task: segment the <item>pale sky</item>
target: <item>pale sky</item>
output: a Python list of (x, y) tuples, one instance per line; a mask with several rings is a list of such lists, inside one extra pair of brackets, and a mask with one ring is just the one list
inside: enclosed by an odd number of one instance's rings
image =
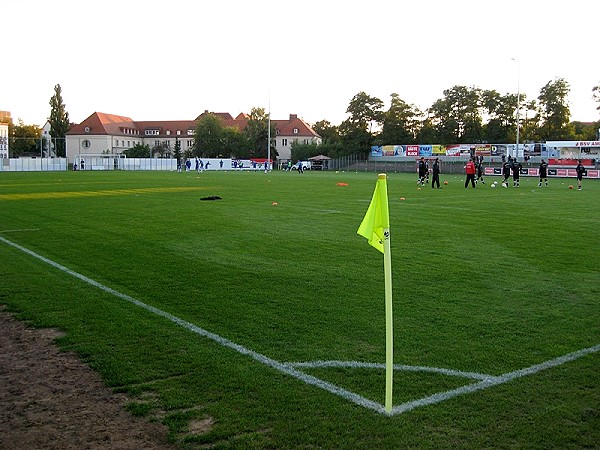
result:
[(347, 117), (346, 110), (352, 97), (362, 91), (383, 101), (387, 110), (393, 92), (406, 102), (424, 110), (443, 97), (443, 91), (457, 85), (494, 89), (502, 94), (519, 92), (530, 100), (537, 98), (543, 85), (562, 77), (570, 84), (569, 104), (572, 120), (597, 121), (600, 115), (592, 98), (592, 87), (600, 84), (600, 60), (598, 56), (600, 1), (514, 0), (493, 1), (477, 0), (366, 0), (362, 1), (306, 0), (237, 0), (215, 1), (189, 0), (108, 0), (95, 2), (58, 0), (0, 0), (1, 50), (3, 65), (0, 77), (0, 110), (10, 111), (15, 122), (20, 118), (27, 124), (43, 125), (50, 113), (50, 102), (56, 83), (61, 85), (64, 104), (72, 122), (80, 123), (95, 111), (125, 116), (138, 120), (192, 120), (204, 111), (247, 113), (255, 106), (270, 110), (272, 119), (283, 119), (294, 113), (309, 123), (325, 119), (338, 126)]

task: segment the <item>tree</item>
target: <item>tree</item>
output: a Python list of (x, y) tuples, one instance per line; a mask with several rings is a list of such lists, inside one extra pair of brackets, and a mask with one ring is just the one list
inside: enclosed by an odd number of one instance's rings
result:
[(595, 102), (599, 104), (598, 105), (596, 108), (599, 112), (600, 110), (600, 84), (598, 85), (593, 87), (592, 90), (592, 97)]
[(483, 128), (484, 137), (484, 141), (488, 143), (501, 143), (512, 142), (513, 138), (516, 134), (516, 119), (517, 95), (507, 94), (503, 96), (495, 90), (485, 90), (481, 92), (481, 105), (485, 115), (490, 118)]
[(56, 84), (54, 88), (55, 93), (51, 98), (49, 103), (51, 107), (51, 111), (49, 120), (51, 128), (50, 133), (51, 137), (54, 138), (56, 155), (60, 157), (66, 157), (66, 141), (65, 136), (70, 127), (69, 116), (62, 99), (60, 84)]
[(200, 157), (215, 157), (220, 156), (223, 152), (223, 128), (221, 119), (212, 113), (203, 115), (198, 121), (195, 129), (194, 142), (194, 155)]
[(151, 156), (151, 150), (148, 144), (137, 143), (132, 147), (127, 149), (122, 152), (126, 157), (131, 158), (147, 158)]
[(312, 125), (313, 130), (322, 137), (322, 144), (330, 144), (335, 143), (340, 141), (339, 130), (337, 126), (333, 126), (329, 121), (325, 120), (321, 120)]
[(181, 162), (182, 155), (181, 148), (181, 142), (177, 136), (176, 135), (173, 153), (173, 157), (175, 158), (178, 163)]
[(304, 161), (313, 156), (320, 154), (321, 150), (320, 145), (313, 143), (306, 144), (295, 142), (291, 146), (291, 157), (292, 161), (297, 161), (301, 160)]
[(170, 155), (171, 151), (170, 146), (170, 142), (168, 141), (163, 141), (153, 146), (152, 149), (150, 157), (156, 157), (156, 155), (161, 158), (165, 157), (166, 155)]
[[(249, 157), (256, 158), (266, 158), (268, 149), (267, 148), (269, 121), (269, 115), (266, 113), (264, 108), (258, 108), (254, 107), (249, 114), (250, 118), (244, 130), (244, 133), (250, 146), (249, 151), (250, 153)], [(275, 130), (274, 123), (271, 123), (271, 131), (270, 154), (272, 159), (277, 157), (277, 153), (273, 145), (273, 141), (275, 137)]]
[(438, 139), (437, 130), (432, 121), (431, 117), (428, 116), (420, 122), (418, 130), (416, 136), (416, 142), (421, 143), (436, 143), (441, 141)]
[(597, 139), (597, 134), (598, 126), (600, 122), (591, 123), (587, 123), (576, 121), (569, 124), (573, 126), (575, 134), (575, 140), (588, 141), (592, 141)]
[(9, 126), (9, 146), (10, 156), (14, 157), (18, 157), (22, 155), (40, 155), (41, 153), (40, 145), (41, 141), (41, 129), (35, 125), (25, 125), (20, 118), (17, 125)]
[(372, 144), (373, 138), (373, 127), (377, 128), (382, 123), (384, 115), (382, 110), (383, 106), (383, 102), (378, 98), (369, 96), (364, 92), (360, 92), (352, 98), (346, 112), (351, 116), (340, 124), (339, 130), (346, 154), (359, 153), (368, 153)]
[(454, 86), (453, 88), (442, 91), (445, 97), (436, 101), (429, 110), (431, 115), (432, 121), (438, 132), (438, 137), (442, 144), (457, 143), (478, 143), (483, 141), (483, 128), (480, 110), (480, 100), (481, 92), (478, 88), (461, 86)]
[(223, 153), (219, 156), (228, 157), (234, 157), (240, 159), (245, 159), (250, 158), (250, 153), (251, 146), (244, 133), (242, 133), (237, 127), (225, 127), (223, 130)]
[(540, 120), (541, 124), (540, 129), (540, 138), (546, 141), (551, 140), (555, 140), (568, 139), (573, 137), (574, 131), (573, 127), (569, 127), (570, 114), (570, 110), (567, 104), (567, 97), (570, 90), (569, 84), (562, 78), (558, 78), (553, 81), (549, 81), (541, 90), (538, 98), (539, 104)]
[(391, 93), (391, 104), (389, 109), (383, 115), (383, 119), (382, 130), (378, 139), (382, 145), (403, 144), (410, 144), (415, 143), (417, 134), (419, 127), (419, 120), (418, 118), (421, 113), (414, 105), (409, 105), (401, 99), (396, 93)]

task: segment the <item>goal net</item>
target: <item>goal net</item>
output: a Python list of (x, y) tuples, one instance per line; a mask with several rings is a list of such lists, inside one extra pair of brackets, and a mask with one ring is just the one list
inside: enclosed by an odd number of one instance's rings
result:
[(126, 156), (124, 155), (91, 154), (80, 154), (74, 159), (73, 164), (74, 170), (114, 170), (123, 169)]

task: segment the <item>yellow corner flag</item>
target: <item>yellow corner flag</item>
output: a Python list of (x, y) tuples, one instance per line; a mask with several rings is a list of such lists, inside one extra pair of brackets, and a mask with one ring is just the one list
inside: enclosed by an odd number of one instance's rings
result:
[(356, 233), (366, 238), (371, 245), (384, 254), (384, 261), (386, 336), (386, 377), (385, 410), (388, 414), (392, 414), (393, 398), (393, 322), (391, 261), (389, 217), (386, 174), (379, 174), (374, 194), (366, 214)]
[(366, 238), (371, 246), (384, 253), (384, 229), (389, 229), (389, 217), (386, 174), (379, 174), (375, 190), (370, 204), (362, 222), (359, 227), (357, 233)]

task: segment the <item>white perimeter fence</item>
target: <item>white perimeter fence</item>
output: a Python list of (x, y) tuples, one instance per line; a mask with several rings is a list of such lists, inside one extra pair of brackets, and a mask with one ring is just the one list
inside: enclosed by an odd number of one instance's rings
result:
[(7, 171), (15, 172), (26, 171), (67, 171), (67, 158), (2, 158), (0, 161), (0, 172)]
[(129, 158), (107, 155), (80, 155), (70, 163), (66, 158), (42, 158), (34, 157), (12, 158), (0, 158), (0, 172), (41, 171), (64, 171), (72, 169), (79, 171), (104, 170), (131, 170), (154, 171), (175, 171), (179, 170), (183, 172), (190, 171), (237, 170), (264, 170), (264, 163), (260, 163), (250, 160), (233, 160), (229, 158), (208, 158), (199, 160), (200, 167), (196, 168), (196, 159), (189, 159), (189, 167), (184, 160), (179, 169), (175, 158)]

